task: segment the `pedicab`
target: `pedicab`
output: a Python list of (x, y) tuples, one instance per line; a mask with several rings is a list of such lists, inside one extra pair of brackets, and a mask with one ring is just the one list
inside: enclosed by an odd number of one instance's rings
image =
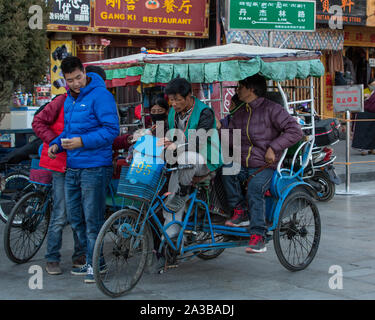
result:
[[(284, 107), (291, 113), (294, 106), (304, 103), (310, 104), (310, 114), (296, 115), (305, 134), (304, 139), (294, 148), (292, 154), (285, 149), (274, 173), (270, 189), (266, 194), (267, 242), (272, 240), (279, 261), (287, 269), (291, 271), (303, 270), (313, 261), (319, 246), (321, 227), (319, 212), (314, 202), (311, 186), (303, 180), (303, 171), (311, 160), (314, 141), (314, 100), (313, 77), (321, 77), (324, 73), (324, 68), (319, 58), (321, 53), (312, 51), (282, 49), (234, 44), (230, 44), (166, 55), (146, 58), (142, 79), (142, 83), (166, 83), (178, 76), (183, 77), (192, 83), (210, 83), (228, 81), (237, 81), (258, 73), (276, 84), (276, 91), (281, 96)], [(117, 195), (143, 203), (138, 207), (129, 205), (114, 213), (103, 225), (96, 241), (93, 259), (94, 276), (98, 287), (104, 294), (113, 297), (118, 297), (131, 291), (140, 279), (145, 269), (150, 267), (154, 256), (160, 255), (165, 257), (165, 271), (168, 266), (195, 256), (204, 260), (217, 258), (225, 249), (246, 246), (250, 238), (249, 229), (242, 227), (229, 227), (216, 222), (215, 216), (227, 210), (220, 186), (220, 180), (216, 180), (213, 173), (200, 179), (194, 186), (194, 191), (190, 194), (183, 220), (177, 220), (174, 213), (166, 207), (165, 202), (168, 195), (162, 191), (169, 173), (176, 170), (186, 170), (190, 165), (167, 166), (161, 156), (163, 152), (157, 145), (157, 138), (149, 135), (140, 138), (135, 145), (132, 164), (122, 169)], [(289, 101), (280, 82), (294, 78), (303, 79), (310, 78), (309, 97), (301, 101)], [(172, 214), (172, 221), (165, 225), (160, 221), (158, 213), (162, 209)], [(173, 225), (178, 225), (181, 229), (176, 237), (170, 238), (167, 231)], [(157, 234), (160, 240), (156, 255), (152, 233)], [(302, 117), (311, 117), (310, 121), (303, 122)], [(290, 157), (288, 164), (284, 166), (286, 157)]]

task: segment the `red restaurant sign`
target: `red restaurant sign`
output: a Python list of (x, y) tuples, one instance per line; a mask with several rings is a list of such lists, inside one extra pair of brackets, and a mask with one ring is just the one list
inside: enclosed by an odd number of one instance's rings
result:
[(91, 21), (90, 26), (85, 27), (54, 25), (49, 25), (48, 30), (61, 31), (109, 34), (120, 34), (152, 36), (187, 37), (192, 38), (208, 38), (209, 18), (209, 0), (97, 0), (91, 6)]

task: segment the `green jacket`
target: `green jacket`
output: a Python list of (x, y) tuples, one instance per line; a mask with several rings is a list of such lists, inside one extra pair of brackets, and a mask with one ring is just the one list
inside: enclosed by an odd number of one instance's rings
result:
[[(213, 130), (212, 134), (208, 136), (207, 141), (199, 141), (199, 152), (204, 158), (210, 171), (214, 171), (222, 166), (221, 148), (220, 143), (218, 132), (216, 128), (216, 120), (214, 116), (214, 123), (212, 128)], [(201, 112), (206, 108), (211, 108), (198, 99), (194, 97), (195, 101), (192, 113), (188, 121), (184, 134), (187, 141), (188, 142), (191, 135), (190, 129), (197, 129), (199, 123)], [(169, 129), (175, 129), (176, 117), (175, 109), (171, 108), (168, 117), (168, 121)]]

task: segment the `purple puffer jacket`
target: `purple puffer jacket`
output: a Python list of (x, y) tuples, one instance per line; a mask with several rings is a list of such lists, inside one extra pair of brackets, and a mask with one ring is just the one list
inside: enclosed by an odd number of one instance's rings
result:
[[(260, 97), (249, 104), (245, 105), (236, 112), (230, 119), (228, 129), (241, 129), (241, 163), (242, 167), (258, 168), (266, 165), (265, 156), (268, 147), (271, 147), (275, 153), (276, 161), (271, 167), (275, 169), (283, 151), (287, 148), (292, 146), (303, 138), (303, 134), (300, 126), (294, 118), (280, 105), (262, 97)], [(233, 143), (232, 135), (230, 135), (229, 144)]]

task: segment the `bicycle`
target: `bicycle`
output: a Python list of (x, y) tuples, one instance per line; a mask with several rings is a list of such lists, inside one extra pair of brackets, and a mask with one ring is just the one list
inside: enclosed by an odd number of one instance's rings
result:
[(5, 170), (1, 178), (0, 197), (0, 219), (5, 223), (7, 223), (10, 212), (17, 202), (23, 195), (32, 190), (33, 186), (29, 181), (29, 175), (30, 165), (17, 164), (15, 165), (6, 165)]
[[(48, 232), (50, 217), (53, 203), (52, 194), (52, 183), (47, 181), (42, 182), (31, 173), (29, 183), (32, 183), (34, 189), (21, 197), (11, 211), (4, 232), (4, 246), (7, 257), (13, 262), (20, 264), (25, 263), (34, 257), (41, 247)], [(112, 213), (120, 209), (124, 204), (115, 197), (116, 191), (116, 185), (112, 182), (108, 187), (108, 198), (106, 210), (106, 218), (110, 217)], [(33, 159), (32, 166), (32, 170), (40, 170), (53, 174), (49, 170), (39, 167), (39, 159)]]

